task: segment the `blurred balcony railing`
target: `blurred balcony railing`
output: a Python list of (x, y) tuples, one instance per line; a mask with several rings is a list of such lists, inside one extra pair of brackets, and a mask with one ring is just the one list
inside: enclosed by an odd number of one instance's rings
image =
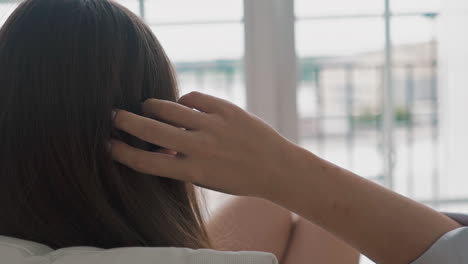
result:
[[(380, 63), (355, 63), (337, 61), (324, 63), (319, 60), (309, 59), (301, 59), (299, 63), (300, 73), (298, 77), (298, 100), (306, 100), (305, 109), (299, 109), (299, 123), (301, 144), (318, 154), (375, 181), (383, 181), (382, 160), (384, 156), (382, 152), (382, 111), (384, 66)], [(433, 61), (402, 61), (393, 64), (394, 80), (393, 90), (394, 100), (394, 142), (395, 146), (394, 163), (396, 178), (396, 190), (433, 206), (444, 205), (468, 205), (468, 199), (449, 200), (439, 196), (440, 171), (438, 158), (439, 152), (438, 118), (437, 63)], [(222, 60), (206, 62), (175, 63), (182, 89), (192, 87), (188, 90), (211, 91), (216, 90), (227, 98), (243, 89), (243, 66), (239, 60)]]
[(194, 62), (176, 62), (174, 65), (177, 72), (181, 94), (184, 94), (191, 91), (199, 91), (207, 93), (230, 100), (242, 107), (245, 107), (245, 87), (243, 79), (243, 68), (242, 61), (238, 60), (214, 60), (216, 61)]
[[(302, 76), (300, 76), (299, 93), (303, 90), (309, 90), (308, 94), (314, 96), (310, 99), (312, 106), (307, 112), (301, 116), (300, 131), (303, 142), (320, 154), (326, 153), (327, 143), (331, 144), (336, 150), (346, 154), (347, 166), (351, 169), (358, 169), (354, 163), (355, 159), (374, 160), (370, 157), (356, 155), (356, 149), (365, 145), (374, 146), (376, 150), (373, 155), (382, 155), (382, 122), (383, 86), (384, 69), (382, 64), (335, 63), (324, 65), (307, 61), (302, 64)], [(393, 92), (394, 98), (394, 137), (398, 155), (398, 149), (404, 147), (406, 155), (406, 165), (404, 170), (407, 174), (407, 188), (408, 194), (412, 194), (414, 173), (413, 164), (415, 162), (414, 145), (424, 139), (424, 144), (428, 145), (433, 159), (433, 176), (438, 173), (437, 149), (438, 143), (437, 69), (437, 65), (433, 63), (410, 63), (393, 64), (394, 80)], [(365, 175), (376, 180), (382, 180), (382, 170), (375, 175)], [(397, 156), (395, 166), (400, 166), (401, 157)]]

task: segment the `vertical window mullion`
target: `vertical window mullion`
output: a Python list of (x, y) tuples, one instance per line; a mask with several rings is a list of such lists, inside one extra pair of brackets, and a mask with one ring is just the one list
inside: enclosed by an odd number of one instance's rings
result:
[(144, 21), (145, 17), (145, 0), (139, 0), (139, 10), (140, 16)]
[(393, 92), (392, 57), (391, 21), (390, 0), (385, 0), (385, 11), (384, 15), (385, 23), (385, 55), (384, 61), (385, 65), (384, 70), (383, 104), (383, 125), (382, 129), (383, 147), (384, 177), (385, 184), (389, 189), (394, 189), (394, 150), (393, 141), (394, 143), (393, 126), (394, 119)]

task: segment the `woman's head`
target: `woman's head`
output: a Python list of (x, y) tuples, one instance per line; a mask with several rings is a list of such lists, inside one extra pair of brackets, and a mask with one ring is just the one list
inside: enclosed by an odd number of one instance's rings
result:
[(141, 103), (148, 98), (177, 100), (176, 81), (172, 67), (162, 48), (148, 27), (127, 9), (110, 0), (25, 0), (12, 14), (0, 31), (0, 234), (41, 242), (55, 248), (70, 246), (86, 245), (106, 248), (124, 246), (162, 246), (207, 247), (208, 241), (192, 186), (178, 181), (141, 174), (112, 161), (106, 144), (112, 135), (134, 146), (149, 150), (155, 147), (111, 127), (110, 111), (118, 107), (141, 115)]

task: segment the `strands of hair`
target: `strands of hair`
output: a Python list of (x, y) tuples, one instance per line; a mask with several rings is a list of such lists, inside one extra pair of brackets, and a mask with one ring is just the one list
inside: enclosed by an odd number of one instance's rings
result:
[(55, 248), (74, 246), (92, 246), (106, 248), (129, 246), (168, 246), (198, 248), (210, 246), (193, 185), (174, 180), (141, 174), (113, 161), (106, 147), (106, 143), (112, 135), (131, 145), (150, 151), (154, 146), (113, 128), (109, 115), (114, 107), (141, 114), (141, 102), (148, 98), (157, 98), (175, 101), (178, 97), (174, 71), (163, 49), (149, 28), (135, 15), (114, 1), (106, 0), (25, 0), (10, 16), (0, 31), (0, 234), (40, 242)]

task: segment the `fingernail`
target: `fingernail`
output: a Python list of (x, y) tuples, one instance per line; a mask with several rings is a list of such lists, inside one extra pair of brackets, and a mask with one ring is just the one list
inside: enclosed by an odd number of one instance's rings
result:
[(111, 113), (111, 119), (113, 122), (117, 113), (115, 110), (112, 110)]

